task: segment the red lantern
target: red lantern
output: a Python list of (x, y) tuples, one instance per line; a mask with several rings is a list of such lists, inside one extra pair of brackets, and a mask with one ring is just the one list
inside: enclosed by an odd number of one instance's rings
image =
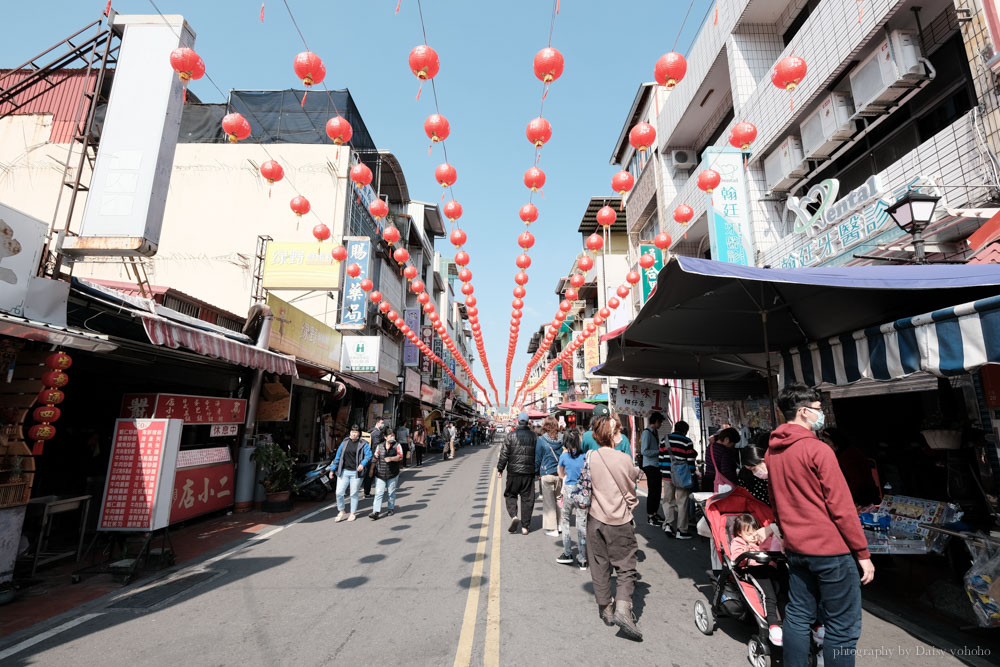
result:
[(384, 229), (382, 233), (383, 239), (390, 245), (399, 241), (401, 237), (399, 230), (393, 225), (389, 224)]
[(59, 404), (64, 400), (65, 394), (60, 390), (52, 388), (44, 388), (39, 394), (36, 400), (40, 403), (47, 404)]
[(554, 317), (556, 321), (561, 322), (565, 320), (567, 316), (566, 312), (560, 310), (560, 311), (556, 313)]
[(656, 247), (662, 251), (668, 249), (672, 244), (672, 239), (669, 234), (665, 232), (661, 232), (655, 236), (653, 242)]
[(425, 285), (422, 280), (417, 279), (413, 279), (410, 285), (410, 288), (413, 293), (418, 294), (425, 290)]
[(536, 206), (530, 203), (528, 203), (521, 208), (519, 214), (520, 219), (527, 224), (534, 222), (538, 219), (538, 210)]
[(470, 261), (470, 257), (468, 253), (463, 250), (459, 250), (455, 255), (454, 260), (457, 265), (462, 266), (466, 266)]
[(449, 237), (451, 243), (457, 247), (460, 247), (465, 244), (467, 240), (467, 236), (465, 232), (459, 228), (455, 228), (451, 233)]
[(378, 308), (380, 312), (384, 313), (388, 313), (391, 309), (391, 304), (387, 301), (382, 301)]
[(435, 169), (435, 178), (444, 189), (453, 185), (457, 179), (457, 170), (451, 165), (447, 163), (443, 163)]
[(326, 73), (326, 68), (319, 56), (312, 52), (306, 51), (297, 55), (293, 63), (293, 68), (297, 76), (307, 88), (320, 83), (324, 80)]
[(467, 296), (472, 294), (474, 291), (474, 286), (470, 283), (464, 283), (461, 288), (462, 294)]
[(552, 137), (552, 128), (550, 122), (546, 119), (542, 117), (536, 117), (528, 123), (526, 130), (526, 135), (529, 141), (537, 147), (543, 146)]
[(530, 267), (531, 263), (531, 258), (526, 254), (523, 253), (517, 257), (515, 261), (516, 266), (521, 269), (526, 269)]
[(519, 246), (526, 250), (531, 248), (534, 244), (535, 240), (533, 235), (528, 230), (519, 235), (517, 241)]
[(618, 296), (624, 298), (628, 296), (630, 291), (629, 287), (625, 285), (622, 285), (618, 287), (616, 292)]
[(559, 307), (560, 311), (567, 312), (572, 309), (572, 303), (568, 300), (565, 299), (560, 302)]
[(640, 255), (639, 262), (640, 267), (644, 269), (648, 269), (654, 266), (656, 261), (654, 257), (647, 253)]
[(59, 408), (47, 405), (36, 407), (32, 414), (33, 419), (37, 422), (51, 422), (58, 421), (61, 415), (61, 412)]
[(643, 153), (654, 145), (656, 137), (656, 132), (651, 124), (644, 122), (638, 122), (631, 130), (629, 134), (629, 140), (631, 145), (638, 151)]
[(546, 83), (549, 83), (559, 78), (563, 72), (564, 64), (564, 60), (562, 54), (557, 50), (550, 47), (546, 47), (538, 52), (534, 58), (533, 65), (533, 69), (536, 77)]
[(751, 144), (756, 138), (757, 134), (757, 130), (756, 126), (749, 122), (741, 121), (734, 126), (730, 133), (729, 142), (731, 145), (744, 151), (748, 150)]
[(444, 205), (443, 210), (445, 215), (450, 221), (454, 222), (460, 218), (461, 218), (463, 211), (461, 204), (454, 200), (452, 200)]
[(58, 351), (47, 356), (45, 360), (45, 366), (51, 370), (65, 370), (71, 367), (73, 362), (71, 356), (62, 351)]
[(357, 263), (353, 263), (347, 266), (346, 271), (347, 275), (351, 277), (351, 278), (355, 278), (359, 276), (361, 272), (361, 268)]
[(469, 297), (465, 299), (465, 305), (468, 306), (473, 307), (471, 306), (476, 306), (477, 302), (477, 299), (473, 296), (467, 296)]
[(343, 246), (337, 246), (332, 250), (331, 254), (333, 258), (337, 261), (342, 262), (347, 259), (348, 255), (346, 248)]
[(592, 319), (593, 324), (596, 329), (596, 326), (600, 326), (603, 322), (604, 320), (605, 319), (598, 314), (595, 314)]
[(350, 141), (353, 134), (353, 129), (349, 122), (343, 117), (339, 115), (328, 120), (326, 126), (326, 132), (335, 145), (339, 146)]
[(409, 280), (417, 277), (418, 271), (416, 267), (411, 265), (407, 265), (404, 270), (404, 277)]
[(38, 424), (29, 428), (28, 436), (30, 440), (43, 442), (51, 439), (55, 437), (56, 433), (55, 427), (49, 424)]
[(602, 307), (599, 312), (601, 316), (605, 319), (607, 319), (611, 314), (611, 310), (607, 307)]
[(527, 273), (523, 271), (519, 271), (514, 278), (516, 284), (523, 286), (529, 281), (529, 277)]
[(578, 291), (574, 288), (569, 288), (564, 291), (564, 295), (567, 300), (573, 301), (578, 298)]
[(430, 313), (434, 312), (435, 308), (433, 303), (425, 303), (423, 307), (423, 312), (428, 313)]
[(329, 239), (331, 235), (331, 231), (328, 226), (322, 223), (318, 223), (320, 224), (315, 225), (312, 231), (313, 234), (316, 239), (321, 242)]
[(461, 268), (458, 273), (458, 277), (461, 282), (468, 282), (472, 280), (472, 273), (470, 269), (466, 268)]
[(599, 250), (603, 247), (603, 239), (598, 233), (594, 233), (587, 237), (585, 242), (588, 249), (595, 252)]
[(180, 80), (185, 83), (190, 80), (200, 78), (204, 73), (204, 66), (199, 55), (193, 49), (181, 47), (172, 51), (169, 58), (172, 69), (177, 73)]
[(440, 67), (440, 63), (438, 55), (435, 50), (425, 44), (413, 48), (410, 53), (408, 58), (409, 66), (413, 74), (421, 81), (431, 79), (439, 72)]
[(577, 265), (581, 271), (588, 271), (593, 268), (594, 264), (594, 260), (588, 255), (582, 255), (577, 261)]
[(576, 273), (571, 276), (570, 281), (571, 285), (576, 288), (579, 288), (586, 284), (586, 280), (584, 274)]
[(613, 191), (623, 197), (634, 187), (634, 178), (631, 173), (625, 170), (621, 170), (612, 177), (611, 183)]
[(721, 180), (719, 173), (712, 169), (706, 169), (699, 174), (697, 181), (698, 187), (707, 193), (711, 194), (714, 190), (720, 184)]
[(382, 198), (377, 198), (369, 204), (369, 211), (376, 220), (380, 220), (386, 216), (389, 212), (388, 204)]
[(522, 286), (519, 285), (514, 288), (513, 294), (516, 298), (523, 299), (526, 294), (526, 289)]
[(430, 295), (426, 291), (420, 293), (417, 298), (418, 302), (422, 304), (422, 305), (428, 303), (430, 299)]
[(686, 59), (681, 54), (674, 52), (670, 52), (660, 57), (654, 67), (654, 77), (658, 84), (670, 89), (677, 85), (683, 78), (686, 74), (687, 66)]
[(374, 285), (372, 280), (368, 278), (360, 280), (359, 286), (363, 291), (368, 292), (372, 290)]
[(512, 307), (517, 309), (521, 309), (524, 307), (524, 303), (522, 299), (518, 298), (512, 301)]
[(478, 309), (473, 306), (467, 306), (467, 313), (470, 319), (476, 319), (478, 316)]
[(617, 216), (614, 210), (609, 206), (606, 205), (597, 211), (596, 217), (597, 221), (601, 226), (608, 227), (615, 223)]
[(771, 82), (777, 87), (790, 91), (795, 89), (805, 76), (807, 72), (807, 67), (806, 63), (802, 58), (795, 56), (787, 56), (779, 61), (772, 72)]
[(378, 291), (372, 291), (369, 297), (373, 303), (379, 303), (382, 299), (382, 294)]
[(398, 328), (405, 326), (405, 321), (402, 317), (398, 317), (393, 320), (393, 324)]
[(424, 126), (425, 133), (432, 142), (437, 142), (444, 141), (450, 135), (450, 126), (449, 122), (443, 115), (435, 113), (430, 115), (425, 121)]
[(352, 168), (350, 172), (350, 179), (359, 187), (368, 186), (372, 181), (373, 175), (369, 167), (363, 163), (359, 163)]
[(410, 257), (410, 254), (407, 249), (401, 247), (396, 249), (393, 253), (393, 258), (397, 263), (402, 264), (406, 263)]
[(304, 196), (298, 195), (291, 199), (290, 204), (291, 210), (299, 217), (308, 213), (311, 209), (310, 202)]
[(636, 271), (633, 270), (628, 272), (626, 276), (626, 281), (633, 285), (638, 283), (641, 279), (641, 275)]
[(277, 161), (269, 160), (261, 164), (260, 171), (261, 175), (266, 179), (270, 185), (283, 179), (283, 169)]
[(686, 204), (681, 204), (674, 210), (673, 217), (676, 222), (680, 224), (686, 224), (690, 222), (694, 215), (694, 211), (692, 207)]
[(392, 321), (396, 320), (399, 316), (398, 312), (394, 310), (390, 309), (386, 314), (387, 319), (391, 321)]
[(229, 143), (235, 143), (240, 140), (243, 140), (249, 137), (252, 131), (249, 123), (240, 113), (229, 113), (222, 120), (222, 128), (227, 135)]
[(546, 179), (544, 172), (540, 168), (533, 166), (526, 171), (524, 175), (524, 184), (532, 191), (536, 191), (540, 189), (544, 186)]
[(512, 318), (517, 319), (521, 319), (522, 315), (521, 311), (517, 310), (513, 310), (515, 311), (512, 311)]
[(610, 297), (608, 300), (608, 306), (612, 309), (616, 309), (620, 304), (620, 302), (618, 298), (614, 297)]
[(68, 383), (69, 379), (68, 375), (60, 370), (53, 370), (42, 374), (41, 378), (45, 387), (60, 388), (64, 387)]

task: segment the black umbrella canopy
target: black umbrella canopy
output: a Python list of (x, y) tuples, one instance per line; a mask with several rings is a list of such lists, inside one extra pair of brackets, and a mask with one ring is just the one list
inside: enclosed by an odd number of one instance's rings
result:
[(840, 267), (805, 269), (778, 269), (747, 267), (698, 258), (672, 257), (659, 273), (656, 290), (620, 337), (624, 347), (639, 343), (699, 356), (704, 360), (708, 355), (757, 353), (774, 351), (941, 308), (1000, 294), (1000, 265), (939, 265)]
[(766, 376), (766, 354), (698, 354), (673, 346), (656, 346), (637, 344), (624, 345), (620, 336), (608, 340), (608, 360), (595, 371), (596, 375), (644, 378), (734, 380)]

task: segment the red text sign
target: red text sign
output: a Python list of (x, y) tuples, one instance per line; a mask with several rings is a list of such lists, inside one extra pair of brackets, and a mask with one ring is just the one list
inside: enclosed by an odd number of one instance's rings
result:
[(231, 462), (190, 468), (178, 469), (175, 475), (169, 522), (173, 524), (204, 514), (231, 506), (233, 502), (234, 482), (234, 467)]
[(137, 423), (124, 421), (117, 422), (114, 437), (113, 448), (103, 502), (100, 523), (100, 530), (152, 530), (153, 513), (159, 480), (159, 473), (166, 440), (167, 423), (161, 420)]
[(245, 422), (247, 400), (239, 399), (203, 396), (165, 394), (126, 394), (123, 399), (121, 417), (131, 419), (182, 419), (186, 425), (197, 424), (240, 424)]

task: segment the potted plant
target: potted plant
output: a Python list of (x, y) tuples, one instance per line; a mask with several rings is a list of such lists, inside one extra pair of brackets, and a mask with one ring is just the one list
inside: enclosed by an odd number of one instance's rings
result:
[(257, 444), (250, 458), (259, 466), (260, 472), (259, 480), (265, 490), (267, 497), (263, 509), (268, 512), (287, 511), (291, 509), (290, 491), (294, 483), (294, 475), (291, 457), (279, 444), (271, 442)]

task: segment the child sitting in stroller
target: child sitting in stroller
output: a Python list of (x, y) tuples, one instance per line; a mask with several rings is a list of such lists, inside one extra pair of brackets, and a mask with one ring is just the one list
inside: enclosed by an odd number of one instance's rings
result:
[[(783, 552), (781, 541), (776, 533), (774, 522), (764, 529), (752, 514), (744, 513), (736, 516), (732, 524), (732, 541), (730, 545), (730, 556), (735, 562), (743, 552)], [(773, 645), (781, 646), (783, 642), (781, 619), (778, 608), (778, 588), (785, 588), (779, 580), (771, 575), (778, 573), (776, 568), (765, 565), (750, 558), (749, 565), (756, 568), (751, 578), (762, 594), (769, 629), (768, 636)]]

